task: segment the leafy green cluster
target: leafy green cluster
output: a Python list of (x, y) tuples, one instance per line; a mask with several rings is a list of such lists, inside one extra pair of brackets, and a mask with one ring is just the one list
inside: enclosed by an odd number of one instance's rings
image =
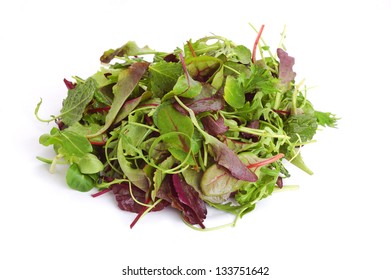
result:
[[(42, 121), (55, 121), (59, 126), (40, 137), (39, 142), (45, 146), (53, 146), (56, 155), (54, 159), (37, 158), (51, 165), (51, 172), (58, 163), (70, 164), (65, 178), (71, 188), (81, 191), (89, 191), (95, 187), (102, 190), (124, 182), (128, 184), (132, 201), (145, 207), (143, 213), (150, 210), (163, 201), (182, 212), (185, 221), (202, 226), (200, 204), (205, 203), (211, 206), (234, 214), (236, 219), (253, 210), (258, 201), (270, 195), (276, 187), (282, 187), (281, 181), (290, 175), (283, 164), (283, 157), (310, 174), (302, 159), (298, 148), (312, 141), (319, 125), (335, 127), (337, 119), (333, 114), (316, 111), (307, 99), (305, 94), (295, 82), (292, 67), (295, 60), (280, 48), (276, 56), (263, 54), (267, 47), (260, 48), (262, 59), (254, 61), (251, 51), (243, 45), (237, 45), (229, 40), (218, 36), (208, 36), (195, 41), (188, 41), (182, 49), (177, 49), (171, 53), (157, 52), (146, 46), (141, 48), (131, 41), (120, 48), (106, 51), (100, 59), (104, 64), (100, 70), (86, 80), (75, 76), (75, 84), (67, 81), (68, 93), (59, 115), (47, 120), (43, 120), (37, 115), (42, 101), (38, 104), (34, 114)], [(142, 202), (132, 194), (137, 190), (145, 194)], [(188, 191), (188, 185), (194, 190), (196, 195)], [(149, 63), (145, 58), (149, 56), (153, 56)], [(133, 208), (125, 210), (141, 212)]]

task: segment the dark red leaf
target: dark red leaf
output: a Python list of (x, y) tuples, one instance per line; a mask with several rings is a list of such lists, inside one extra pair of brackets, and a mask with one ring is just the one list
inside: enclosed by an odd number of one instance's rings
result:
[(202, 118), (201, 121), (203, 125), (206, 132), (211, 135), (216, 136), (222, 134), (224, 134), (227, 130), (228, 132), (228, 126), (225, 125), (223, 117), (219, 116), (217, 120), (215, 120), (212, 116), (208, 115), (208, 116)]
[[(259, 120), (254, 120), (247, 123), (246, 127), (250, 128), (259, 129), (260, 125), (260, 124)], [(246, 139), (252, 139), (254, 141), (258, 141), (259, 137), (259, 136), (253, 134), (247, 133), (241, 133), (241, 136)]]
[[(138, 213), (144, 210), (144, 206), (141, 205), (134, 201), (130, 194), (129, 185), (127, 184), (112, 184), (112, 190), (115, 196), (119, 208), (122, 210)], [(142, 203), (146, 203), (145, 192), (137, 188), (132, 186), (132, 192), (136, 199)], [(169, 203), (162, 201), (155, 206), (151, 211), (159, 211), (166, 207)]]
[(71, 82), (72, 81), (69, 81), (64, 78), (63, 80), (68, 90), (74, 89), (76, 86), (76, 84)]
[(172, 175), (167, 175), (163, 181), (161, 185), (157, 194), (157, 197), (161, 198), (170, 203), (172, 207), (178, 210), (182, 213), (183, 217), (188, 223), (193, 224), (197, 224), (204, 228), (203, 221), (206, 217), (207, 211), (206, 206), (204, 201), (200, 199), (198, 194), (193, 187), (189, 185), (184, 181), (176, 174)]
[(251, 171), (248, 167), (246, 167), (236, 154), (236, 153), (231, 150), (228, 146), (221, 142), (217, 139), (213, 137), (212, 139), (209, 139), (209, 144), (213, 151), (215, 161), (220, 165), (228, 169), (232, 176), (238, 179), (251, 182), (255, 182), (258, 178), (256, 174)]
[(175, 191), (177, 195), (178, 200), (183, 208), (184, 219), (192, 224), (197, 224), (201, 226), (201, 228), (205, 228), (203, 222), (206, 217), (207, 211), (205, 203), (199, 196), (198, 192), (191, 186), (186, 183), (177, 173), (172, 175), (173, 186)]

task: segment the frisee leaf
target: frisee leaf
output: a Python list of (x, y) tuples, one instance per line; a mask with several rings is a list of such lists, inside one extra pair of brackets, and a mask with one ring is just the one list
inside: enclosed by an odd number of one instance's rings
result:
[(337, 124), (338, 119), (335, 114), (333, 114), (329, 112), (325, 112), (315, 111), (314, 113), (317, 120), (318, 124), (325, 127), (326, 126), (334, 128), (338, 125)]

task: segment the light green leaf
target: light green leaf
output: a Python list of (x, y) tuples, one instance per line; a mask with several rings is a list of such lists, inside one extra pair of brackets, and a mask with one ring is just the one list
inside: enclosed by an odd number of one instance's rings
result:
[(245, 103), (245, 97), (243, 89), (237, 79), (236, 79), (232, 76), (227, 76), (225, 85), (224, 90), (224, 98), (227, 103), (232, 107), (238, 109), (243, 107)]
[(66, 181), (69, 187), (75, 190), (81, 191), (82, 192), (86, 192), (91, 190), (95, 185), (95, 183), (91, 176), (86, 174), (82, 174), (79, 169), (77, 164), (72, 164), (69, 168), (66, 175)]
[(53, 128), (49, 134), (45, 134), (41, 136), (39, 140), (40, 144), (46, 146), (53, 145), (58, 153), (68, 160), (72, 160), (75, 156), (80, 158), (82, 157), (87, 153), (92, 152), (92, 147), (90, 143), (85, 136), (79, 134), (68, 130), (61, 131), (57, 128)]
[(149, 191), (150, 182), (144, 171), (140, 169), (130, 167), (130, 163), (126, 158), (124, 151), (122, 142), (122, 138), (121, 137), (118, 141), (117, 152), (117, 158), (120, 166), (125, 175), (130, 181), (132, 183), (139, 188), (147, 192)]
[(94, 174), (99, 172), (103, 170), (103, 166), (104, 167), (102, 163), (94, 154), (88, 153), (87, 152), (77, 163), (77, 164), (81, 173), (86, 174)]
[(202, 85), (200, 82), (193, 80), (190, 76), (186, 77), (187, 76), (183, 75), (178, 78), (177, 82), (174, 86), (173, 90), (168, 93), (163, 97), (162, 101), (164, 101), (174, 96), (179, 96), (187, 98), (193, 98), (200, 94), (202, 90)]
[(232, 52), (230, 53), (228, 58), (230, 61), (237, 62), (244, 64), (250, 64), (251, 60), (251, 51), (246, 47), (242, 45), (238, 45), (232, 49)]

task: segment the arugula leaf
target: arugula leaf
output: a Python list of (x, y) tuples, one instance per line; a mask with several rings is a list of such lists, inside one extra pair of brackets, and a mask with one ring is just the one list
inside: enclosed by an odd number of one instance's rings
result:
[(86, 137), (68, 130), (61, 131), (56, 128), (52, 128), (49, 134), (45, 134), (40, 137), (39, 143), (45, 146), (53, 145), (57, 153), (60, 154), (71, 162), (74, 161), (74, 157), (78, 157), (80, 158), (84, 156), (84, 155), (93, 151), (93, 149), (90, 143)]
[[(259, 173), (259, 177), (256, 183), (252, 184), (246, 184), (241, 187), (235, 196), (235, 200), (241, 205), (245, 205), (247, 204), (252, 205), (256, 202), (272, 194), (273, 191), (276, 185), (277, 180), (279, 176), (279, 169), (271, 169), (267, 167), (262, 167)], [(241, 213), (242, 216), (255, 208), (251, 207), (245, 210), (247, 211)]]

